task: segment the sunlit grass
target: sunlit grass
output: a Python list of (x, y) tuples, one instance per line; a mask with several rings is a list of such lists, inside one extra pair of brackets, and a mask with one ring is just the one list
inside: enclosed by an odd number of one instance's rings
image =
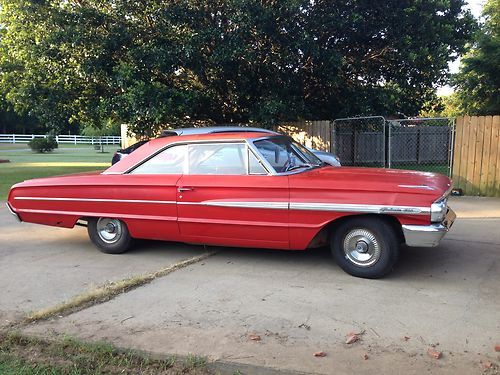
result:
[(0, 163), (0, 199), (6, 199), (11, 186), (19, 182), (30, 179), (99, 170), (103, 170), (110, 166), (111, 159), (113, 152), (120, 146), (106, 146), (104, 154), (91, 146), (85, 145), (60, 145), (60, 147), (52, 152), (42, 154), (33, 152), (24, 144), (0, 144), (0, 159), (10, 160), (10, 163)]
[(31, 163), (16, 163), (16, 168), (31, 167), (109, 167), (110, 163), (83, 162), (33, 162)]

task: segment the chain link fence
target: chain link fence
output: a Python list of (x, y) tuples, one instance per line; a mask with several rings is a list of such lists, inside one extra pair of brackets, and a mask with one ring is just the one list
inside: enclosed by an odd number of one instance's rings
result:
[(383, 116), (372, 116), (374, 117), (351, 118), (336, 119), (333, 123), (332, 133), (332, 152), (340, 158), (342, 165), (349, 166), (359, 166), (384, 167), (386, 163), (386, 122)]
[(418, 170), (423, 171), (435, 172), (451, 176), (453, 138), (454, 130), (454, 120), (446, 118), (417, 118), (415, 119), (394, 120), (388, 121), (388, 167), (392, 168)]
[(424, 118), (387, 120), (381, 116), (336, 119), (333, 123), (331, 149), (338, 156), (342, 164), (346, 166), (357, 166), (384, 167), (435, 172), (450, 176), (453, 157), (454, 120), (446, 118)]

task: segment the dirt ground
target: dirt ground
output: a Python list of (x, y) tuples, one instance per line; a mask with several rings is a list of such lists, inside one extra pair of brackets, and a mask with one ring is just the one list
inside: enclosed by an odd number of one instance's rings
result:
[[(72, 314), (24, 326), (22, 332), (48, 337), (70, 335), (90, 341), (105, 340), (121, 347), (133, 348), (157, 354), (204, 355), (220, 364), (223, 372), (232, 373), (240, 367), (244, 373), (263, 373), (270, 371), (328, 374), (334, 373), (445, 374), (497, 374), (500, 355), (494, 348), (500, 340), (500, 199), (460, 198), (450, 204), (456, 209), (459, 217), (452, 230), (437, 249), (403, 248), (395, 271), (383, 280), (363, 280), (346, 275), (331, 259), (327, 248), (304, 252), (286, 252), (252, 249), (210, 248), (217, 251), (215, 255), (115, 297), (108, 302), (92, 306)], [(204, 247), (173, 243), (141, 242), (132, 252), (118, 256), (100, 254), (87, 240), (84, 227), (68, 230), (36, 226), (12, 221), (5, 208), (0, 208), (0, 317), (0, 325), (6, 326), (23, 317), (27, 312), (61, 302), (93, 285), (155, 270), (203, 253)], [(346, 345), (346, 336), (352, 332), (358, 334), (359, 340)], [(431, 348), (442, 353), (441, 359), (431, 358), (427, 352)], [(325, 357), (314, 357), (320, 351), (326, 353)]]

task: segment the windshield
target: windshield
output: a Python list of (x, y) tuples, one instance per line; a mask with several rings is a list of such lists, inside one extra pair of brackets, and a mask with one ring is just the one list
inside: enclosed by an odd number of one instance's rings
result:
[(304, 169), (322, 166), (324, 163), (317, 157), (303, 146), (293, 141), (290, 137), (278, 136), (255, 141), (254, 144), (260, 153), (271, 165), (275, 170), (278, 173), (286, 172), (298, 169)]

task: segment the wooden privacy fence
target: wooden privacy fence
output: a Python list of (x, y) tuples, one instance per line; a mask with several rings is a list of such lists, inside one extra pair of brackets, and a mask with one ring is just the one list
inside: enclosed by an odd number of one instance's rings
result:
[(461, 188), (465, 195), (479, 195), (500, 197), (500, 116), (465, 116), (463, 117), (458, 117), (456, 121), (455, 142), (453, 164), (453, 171), (452, 175), (455, 188)]
[(307, 121), (293, 122), (281, 124), (275, 127), (275, 130), (288, 135), (298, 142), (308, 147), (323, 151), (330, 151), (331, 137), (331, 128), (330, 126), (331, 122), (327, 120), (320, 121)]

